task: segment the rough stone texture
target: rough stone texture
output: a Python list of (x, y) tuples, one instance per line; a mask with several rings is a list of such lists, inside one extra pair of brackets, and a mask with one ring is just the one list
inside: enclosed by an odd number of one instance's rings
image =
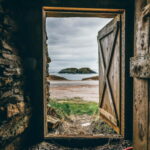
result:
[(49, 143), (43, 142), (38, 144), (28, 149), (29, 150), (122, 150), (126, 148), (131, 146), (131, 143), (128, 141), (123, 140), (119, 142), (115, 142), (115, 143), (110, 140), (108, 143), (102, 146), (90, 147), (84, 147), (80, 148), (74, 147), (65, 147), (61, 145), (55, 143), (51, 144), (53, 143)]
[(21, 142), (23, 138), (22, 137), (28, 127), (30, 119), (30, 106), (26, 99), (25, 87), (24, 82), (25, 77), (24, 73), (23, 66), (20, 55), (18, 52), (20, 50), (17, 46), (18, 40), (16, 34), (17, 36), (18, 29), (17, 20), (16, 20), (12, 10), (9, 10), (9, 9), (5, 3), (8, 2), (7, 0), (3, 1), (4, 0), (0, 0), (0, 149), (5, 150), (13, 150), (22, 149), (19, 147), (23, 145), (22, 144)]
[[(45, 80), (46, 84), (45, 86), (47, 87), (45, 89), (47, 90), (45, 91), (46, 93), (45, 92), (47, 103), (49, 102), (50, 94), (50, 89), (49, 74), (49, 64), (51, 61), (51, 60), (48, 53), (48, 45), (49, 44), (45, 43), (45, 50), (46, 54), (45, 52), (46, 60), (46, 80), (45, 78), (46, 82)], [(47, 42), (47, 38), (48, 39), (46, 31), (45, 32), (46, 38), (45, 42)], [(47, 121), (47, 127), (46, 125), (47, 129), (46, 132), (48, 132), (48, 124), (49, 124)], [(47, 113), (46, 114), (48, 113), (48, 108), (46, 109)]]

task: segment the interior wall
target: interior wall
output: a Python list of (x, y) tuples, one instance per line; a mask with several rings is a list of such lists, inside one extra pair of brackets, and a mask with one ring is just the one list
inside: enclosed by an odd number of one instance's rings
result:
[[(134, 78), (134, 114), (133, 118), (134, 118), (133, 122), (134, 126), (133, 136), (134, 144), (136, 150), (150, 150), (150, 84), (149, 79), (146, 79)], [(135, 3), (135, 33), (134, 52), (134, 56), (142, 55), (148, 53), (149, 37), (150, 39), (149, 31), (147, 30), (150, 30), (149, 17), (148, 18), (144, 20), (142, 16), (142, 12), (147, 4), (150, 4), (150, 0), (136, 0)]]
[[(42, 6), (50, 6), (73, 7), (77, 7), (108, 8), (129, 8), (130, 13), (130, 0), (107, 0), (103, 1), (95, 0), (74, 0), (70, 1), (66, 0), (45, 0), (41, 1), (39, 0), (35, 1), (27, 0), (0, 0), (0, 67), (0, 149), (5, 150), (19, 150), (24, 148), (27, 144), (32, 144), (40, 140), (43, 136), (43, 99), (44, 95), (43, 90), (43, 51), (42, 43), (43, 45), (42, 32)], [(126, 42), (131, 42), (129, 35)], [(129, 55), (126, 61), (130, 62), (129, 61)]]
[(42, 92), (42, 64), (43, 60), (42, 55), (42, 44), (38, 44), (42, 42), (42, 30), (41, 26), (42, 22), (42, 11), (41, 4), (37, 1), (35, 6), (31, 1), (17, 0), (0, 0), (0, 149), (5, 150), (20, 150), (35, 142), (39, 141), (42, 136), (40, 130), (42, 127), (42, 110), (40, 109), (42, 106), (41, 100), (43, 96), (41, 90)]
[(29, 93), (26, 87), (26, 81), (27, 79), (25, 73), (24, 63), (22, 59), (23, 52), (26, 46), (20, 44), (23, 43), (21, 35), (19, 33), (20, 28), (19, 25), (19, 18), (21, 14), (17, 15), (17, 10), (10, 5), (5, 1), (1, 0), (0, 3), (0, 149), (14, 150), (24, 145), (22, 142), (24, 138), (28, 131), (27, 128), (29, 125), (29, 121), (31, 116), (30, 97)]

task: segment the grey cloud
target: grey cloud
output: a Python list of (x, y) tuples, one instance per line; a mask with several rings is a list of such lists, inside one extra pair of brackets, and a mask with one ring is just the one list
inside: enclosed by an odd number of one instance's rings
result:
[(95, 68), (96, 71), (98, 68), (98, 52), (97, 39), (96, 39), (98, 31), (106, 24), (112, 19), (92, 18), (48, 18), (46, 24), (48, 39), (47, 44), (48, 42), (48, 48), (49, 54), (52, 60), (51, 64), (50, 65), (50, 71), (58, 71), (63, 68), (69, 67), (88, 67)]

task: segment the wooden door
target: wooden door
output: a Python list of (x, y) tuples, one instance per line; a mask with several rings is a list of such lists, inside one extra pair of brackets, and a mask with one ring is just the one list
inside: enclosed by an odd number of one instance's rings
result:
[(121, 110), (122, 112), (121, 103), (121, 93), (123, 89), (121, 89), (121, 82), (122, 84), (121, 77), (121, 59), (122, 61), (121, 54), (121, 25), (120, 16), (118, 15), (102, 29), (98, 32), (98, 38), (97, 36), (98, 41), (99, 59), (99, 91), (100, 99), (99, 103), (100, 111), (100, 117), (114, 129), (117, 133), (121, 133)]

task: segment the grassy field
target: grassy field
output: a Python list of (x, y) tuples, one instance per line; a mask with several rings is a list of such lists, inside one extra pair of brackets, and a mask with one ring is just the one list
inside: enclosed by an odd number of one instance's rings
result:
[(80, 98), (76, 97), (74, 98), (58, 99), (50, 99), (48, 105), (48, 106), (53, 108), (57, 110), (58, 113), (62, 113), (60, 115), (64, 114), (65, 115), (69, 116), (70, 115), (81, 115), (85, 114), (90, 115), (94, 115), (98, 113), (98, 104), (94, 102), (85, 101)]
[[(58, 117), (59, 118), (66, 121), (67, 120), (72, 120), (72, 119), (76, 122), (73, 124), (71, 123), (64, 128), (64, 132), (63, 129), (60, 134), (63, 133), (63, 134), (66, 133), (66, 128), (67, 130), (67, 134), (75, 134), (80, 133), (80, 131), (84, 132), (87, 134), (116, 134), (116, 132), (108, 125), (100, 119), (99, 118), (99, 112), (98, 103), (94, 102), (85, 101), (78, 97), (73, 97), (75, 98), (57, 99), (50, 99), (48, 105), (48, 107), (50, 107), (54, 109)], [(85, 128), (85, 127), (83, 128), (81, 124), (81, 120), (86, 122), (90, 122), (90, 126)], [(80, 121), (79, 121), (75, 120), (71, 117), (76, 116)], [(74, 128), (75, 130), (75, 131), (73, 130)], [(72, 127), (73, 125), (73, 129)]]

